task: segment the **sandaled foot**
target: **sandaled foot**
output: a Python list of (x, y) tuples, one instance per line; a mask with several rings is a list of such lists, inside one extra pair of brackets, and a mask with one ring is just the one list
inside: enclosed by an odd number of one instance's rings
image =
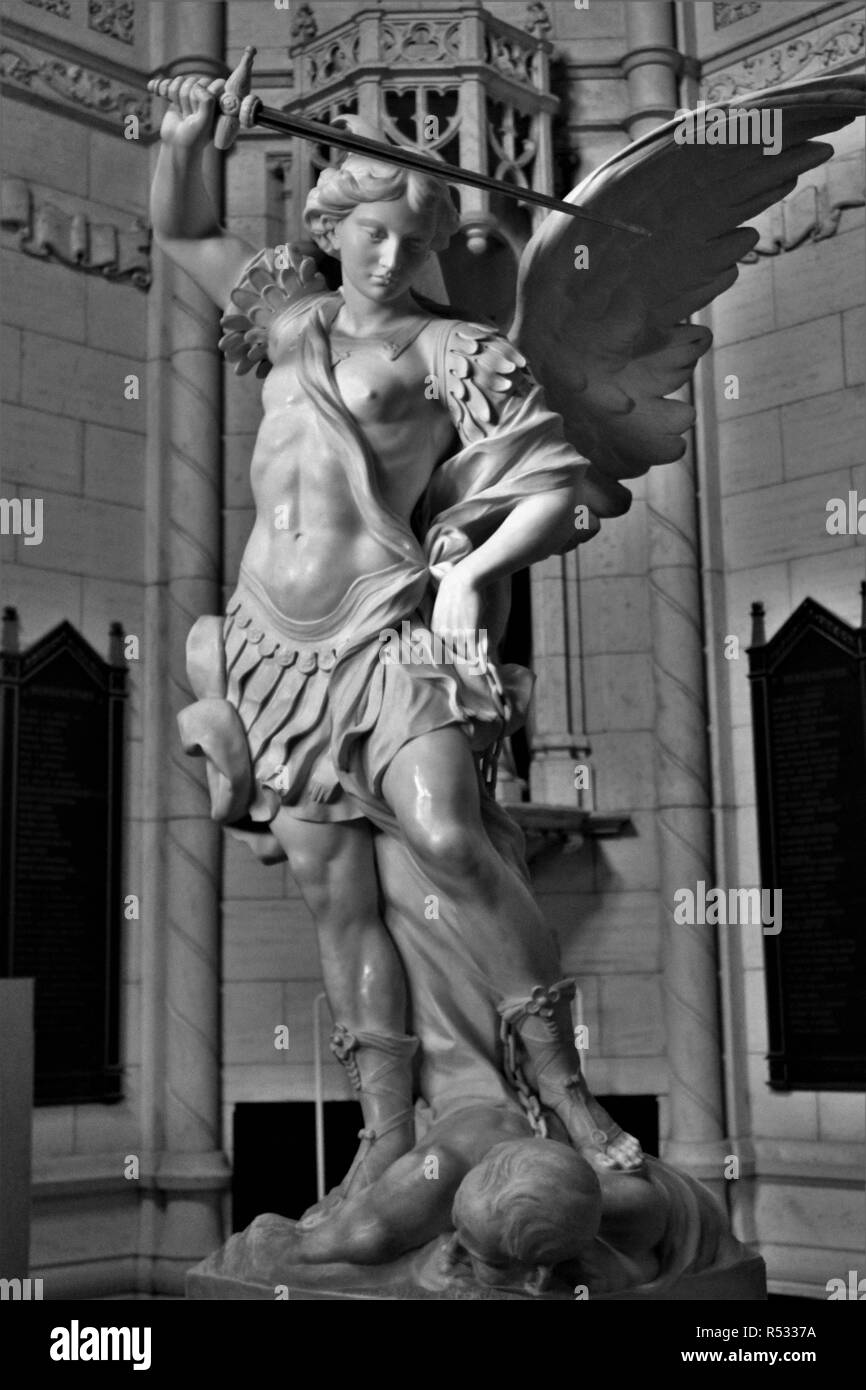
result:
[(645, 1169), (644, 1155), (639, 1142), (614, 1122), (604, 1108), (588, 1090), (581, 1074), (577, 1074), (567, 1084), (568, 1100), (555, 1105), (556, 1112), (565, 1125), (572, 1143), (594, 1168), (606, 1172), (617, 1171), (635, 1174)]
[(571, 1144), (599, 1171), (636, 1174), (646, 1170), (640, 1143), (617, 1125), (590, 1092), (579, 1068), (572, 1074), (571, 1018), (568, 1005), (575, 992), (575, 982), (570, 976), (547, 988), (536, 985), (528, 996), (503, 1000), (497, 1007), (502, 1019), (502, 1036), (506, 1059), (506, 1075), (519, 1081), (520, 1075), (515, 1050), (515, 1033), (519, 1037), (533, 1064), (538, 1094), (543, 1105), (553, 1112), (564, 1126)]
[(301, 1228), (306, 1230), (318, 1225), (336, 1211), (348, 1197), (356, 1195), (382, 1175), (395, 1162), (414, 1146), (414, 1120), (410, 1118), (378, 1137), (374, 1130), (360, 1130), (361, 1143), (351, 1166), (342, 1182), (306, 1211), (298, 1223)]

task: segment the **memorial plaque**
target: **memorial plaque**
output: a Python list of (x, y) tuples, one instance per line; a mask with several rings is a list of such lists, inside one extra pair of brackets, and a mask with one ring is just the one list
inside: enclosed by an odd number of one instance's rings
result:
[(854, 629), (808, 598), (768, 643), (763, 640), (761, 605), (753, 609), (756, 626), (750, 657), (762, 887), (782, 890), (782, 926), (778, 936), (764, 935), (769, 1031), (770, 1085), (776, 1089), (866, 1089), (866, 660), (866, 628)]
[(111, 645), (118, 664), (106, 664), (68, 623), (63, 623), (25, 653), (17, 653), (14, 616), (7, 612), (0, 675), (2, 695), (2, 802), (0, 806), (0, 974), (35, 978), (35, 1101), (42, 1104), (119, 1099), (119, 951), (122, 904), (120, 874), (123, 738), (125, 675), (116, 632)]

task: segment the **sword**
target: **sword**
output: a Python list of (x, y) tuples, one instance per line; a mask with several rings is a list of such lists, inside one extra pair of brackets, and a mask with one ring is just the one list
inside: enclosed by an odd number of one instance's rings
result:
[[(256, 48), (248, 45), (235, 71), (229, 77), (219, 98), (220, 113), (216, 124), (214, 144), (218, 150), (227, 150), (233, 145), (241, 128), (248, 129), (257, 126), (318, 143), (325, 143), (350, 152), (370, 155), (379, 160), (431, 175), (449, 184), (463, 184), (491, 191), (642, 237), (652, 237), (653, 233), (641, 226), (589, 213), (577, 205), (531, 189), (518, 187), (477, 172), (437, 160), (404, 146), (384, 143), (304, 117), (292, 115), (266, 105), (250, 91), (253, 60)], [(167, 97), (173, 78), (154, 78), (147, 83), (148, 90), (158, 96)]]

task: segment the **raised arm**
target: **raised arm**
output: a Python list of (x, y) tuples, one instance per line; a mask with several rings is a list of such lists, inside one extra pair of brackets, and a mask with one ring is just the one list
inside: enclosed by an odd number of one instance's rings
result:
[(162, 142), (151, 192), (151, 218), (156, 244), (201, 287), (223, 309), (242, 269), (255, 253), (255, 248), (223, 230), (205, 186), (202, 167), (204, 150), (212, 137), (218, 97), (225, 84), (223, 78), (209, 82), (201, 75), (187, 75), (172, 80), (165, 97), (171, 104), (164, 117), (160, 133)]

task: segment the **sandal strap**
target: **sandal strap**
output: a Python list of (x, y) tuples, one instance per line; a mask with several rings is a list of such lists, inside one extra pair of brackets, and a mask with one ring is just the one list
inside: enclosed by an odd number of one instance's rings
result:
[(554, 1008), (557, 1003), (573, 999), (576, 991), (576, 981), (574, 977), (566, 977), (547, 987), (535, 986), (528, 996), (506, 999), (497, 1006), (500, 1015), (512, 1028), (529, 1016), (538, 1015), (546, 1021), (553, 1019)]
[(405, 1108), (383, 1125), (377, 1128), (365, 1127), (358, 1131), (358, 1137), (362, 1142), (351, 1166), (343, 1180), (340, 1187), (348, 1187), (359, 1168), (365, 1170), (367, 1156), (370, 1150), (376, 1142), (412, 1118), (414, 1114), (413, 1108)]

